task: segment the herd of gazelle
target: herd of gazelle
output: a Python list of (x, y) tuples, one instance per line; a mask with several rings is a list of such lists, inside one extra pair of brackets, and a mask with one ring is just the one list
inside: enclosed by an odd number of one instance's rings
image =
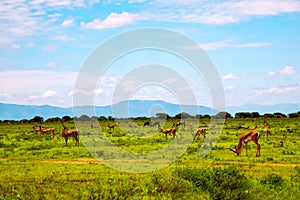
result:
[[(62, 136), (64, 137), (66, 145), (67, 147), (67, 142), (69, 137), (73, 137), (74, 138), (76, 142), (75, 145), (79, 146), (79, 130), (74, 129), (72, 130), (67, 130), (66, 126), (62, 123), (63, 128), (62, 131)], [(35, 133), (42, 132), (40, 133), (47, 134), (51, 133), (53, 134), (53, 138), (54, 138), (54, 134), (55, 130), (54, 128), (43, 129), (40, 124), (39, 128), (37, 128), (33, 126), (33, 131), (34, 129)]]
[[(233, 149), (234, 148), (227, 148), (231, 151), (235, 153), (239, 156), (241, 154), (243, 146), (245, 145), (246, 147), (246, 155), (248, 155), (248, 142), (252, 141), (257, 145), (257, 149), (256, 156), (260, 156), (260, 145), (258, 142), (260, 135), (260, 133), (256, 130), (257, 126), (256, 124), (256, 126), (249, 130), (241, 134), (240, 136), (238, 145)], [(160, 122), (149, 123), (151, 122), (149, 121), (145, 121), (143, 125), (144, 127), (147, 126), (153, 127), (158, 126), (159, 131), (165, 134), (166, 140), (168, 140), (168, 135), (172, 135), (174, 139), (175, 137), (178, 138), (176, 134), (177, 129), (173, 127), (176, 127), (181, 126), (185, 127), (185, 122), (183, 121), (177, 122), (179, 123), (173, 122), (172, 127), (172, 128), (163, 129), (160, 125)], [(64, 137), (66, 145), (67, 147), (67, 142), (69, 137), (73, 137), (77, 143), (74, 144), (79, 145), (79, 130), (74, 129), (72, 130), (67, 130), (66, 126), (61, 122), (63, 127), (62, 132), (62, 136)], [(35, 133), (42, 132), (40, 133), (47, 134), (52, 133), (54, 138), (54, 134), (55, 130), (54, 128), (43, 129), (40, 124), (39, 128), (37, 128), (33, 126), (33, 131), (34, 129)], [(199, 141), (201, 135), (203, 136), (203, 140), (204, 140), (206, 136), (205, 137), (206, 128), (202, 127), (200, 127), (195, 131), (193, 135), (193, 139), (198, 138)], [(264, 127), (263, 131), (267, 138), (268, 139), (270, 134), (270, 130), (269, 128), (266, 120), (264, 120)], [(114, 125), (108, 125), (108, 127), (110, 131), (114, 131)], [(130, 129), (131, 128), (136, 128), (136, 126), (134, 125), (129, 124)], [(193, 126), (191, 123), (189, 125), (190, 129), (191, 132), (193, 128)], [(98, 126), (95, 126), (91, 125), (91, 128), (98, 128)]]
[(44, 134), (47, 134), (52, 133), (54, 139), (54, 135), (55, 129), (53, 128), (44, 129), (40, 126), (41, 127), (37, 128), (33, 126), (33, 128), (35, 132), (35, 133), (40, 132)]

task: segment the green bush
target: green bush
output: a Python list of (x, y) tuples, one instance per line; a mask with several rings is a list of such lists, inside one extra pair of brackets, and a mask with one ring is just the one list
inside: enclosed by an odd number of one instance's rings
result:
[(283, 178), (280, 175), (272, 173), (273, 174), (268, 174), (261, 179), (260, 182), (263, 185), (267, 187), (272, 188), (274, 189), (282, 186), (284, 182)]
[(206, 191), (210, 194), (211, 199), (228, 199), (232, 200), (237, 199), (250, 199), (250, 195), (249, 184), (247, 178), (241, 173), (240, 173), (238, 169), (231, 167), (215, 167), (217, 168), (208, 169), (186, 168), (177, 168), (174, 173), (178, 176), (189, 181), (193, 183), (194, 186)]

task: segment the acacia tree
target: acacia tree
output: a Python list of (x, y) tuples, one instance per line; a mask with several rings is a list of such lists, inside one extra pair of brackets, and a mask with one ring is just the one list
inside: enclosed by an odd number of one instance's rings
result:
[(32, 122), (39, 123), (43, 122), (43, 117), (39, 116), (36, 116), (30, 120)]
[(167, 121), (170, 117), (168, 114), (164, 113), (157, 113), (156, 116), (161, 119), (166, 119)]

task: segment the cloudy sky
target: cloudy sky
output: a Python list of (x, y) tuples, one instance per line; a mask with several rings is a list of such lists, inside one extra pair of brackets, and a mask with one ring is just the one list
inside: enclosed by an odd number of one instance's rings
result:
[[(127, 1), (103, 0), (0, 0), (0, 103), (6, 103), (40, 105), (46, 104), (64, 107), (71, 107), (77, 75), (84, 62), (93, 50), (104, 41), (121, 33), (139, 28), (153, 27), (164, 28), (181, 33), (195, 41), (205, 50), (217, 69), (223, 84), (226, 97), (226, 105), (239, 105), (247, 103), (265, 104), (286, 103), (300, 103), (300, 88), (299, 84), (300, 76), (300, 0), (171, 0), (167, 1), (157, 0), (131, 0)], [(106, 105), (112, 102), (114, 88), (126, 73), (133, 66), (151, 63), (165, 64), (172, 67), (180, 73), (186, 72), (187, 66), (177, 58), (157, 52), (147, 51), (134, 54), (120, 60), (103, 76), (93, 94), (98, 105)], [(165, 88), (152, 85), (148, 87), (142, 87), (130, 96), (134, 99), (158, 99), (173, 102), (177, 102), (173, 94)], [(190, 84), (200, 105), (210, 105), (211, 101), (204, 81), (194, 77), (187, 73), (184, 77)]]

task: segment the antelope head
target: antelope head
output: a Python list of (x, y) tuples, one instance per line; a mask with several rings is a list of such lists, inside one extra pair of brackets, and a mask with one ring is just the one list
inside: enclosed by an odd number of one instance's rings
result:
[(228, 148), (229, 150), (237, 154), (238, 157), (239, 155), (241, 153), (236, 150), (236, 146), (233, 150), (233, 148)]

